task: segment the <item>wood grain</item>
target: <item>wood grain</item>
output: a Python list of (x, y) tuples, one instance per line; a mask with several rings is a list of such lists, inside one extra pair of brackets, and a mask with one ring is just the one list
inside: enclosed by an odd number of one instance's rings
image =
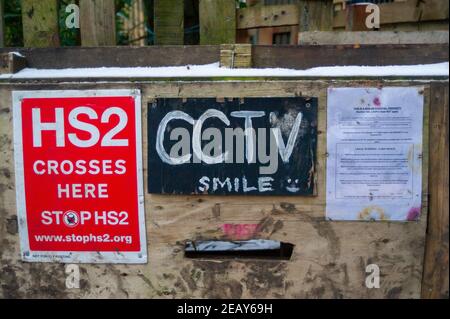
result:
[(155, 45), (182, 45), (184, 41), (184, 9), (183, 0), (154, 0), (154, 17)]
[(253, 46), (253, 65), (257, 67), (275, 67), (297, 68), (301, 69), (319, 66), (352, 65), (389, 65), (424, 64), (448, 61), (448, 44), (438, 44), (434, 45), (424, 44), (402, 45), (391, 45), (386, 45), (323, 45), (319, 47), (314, 45), (308, 46)]
[(333, 27), (333, 2), (330, 0), (300, 0), (298, 5), (299, 7), (299, 32), (308, 31), (331, 31)]
[(448, 299), (449, 295), (449, 185), (449, 89), (447, 84), (431, 84), (431, 112), (430, 119), (431, 123), (430, 130), (430, 173), (429, 177), (430, 209), (428, 223), (426, 249), (424, 265), (422, 296), (424, 298), (443, 298)]
[(200, 44), (204, 45), (225, 44), (230, 44), (235, 43), (236, 35), (236, 4), (234, 0), (199, 0), (199, 12)]
[(288, 5), (284, 5), (262, 6), (250, 7), (239, 9), (237, 11), (237, 29), (243, 29), (267, 27), (297, 25), (299, 20), (298, 6), (293, 4)]
[(60, 43), (58, 31), (59, 29), (58, 22), (59, 24), (58, 15), (58, 0), (44, 0), (40, 1), (28, 0), (21, 0), (22, 10), (22, 17), (24, 46), (27, 47), (57, 47)]
[(81, 45), (89, 47), (104, 46), (111, 46), (116, 45), (115, 7), (114, 2), (107, 0), (80, 0), (80, 23)]
[[(297, 68), (301, 69), (322, 66), (345, 65), (387, 65), (424, 64), (445, 62), (449, 60), (448, 43), (439, 44), (405, 44), (351, 45), (325, 45), (279, 46), (257, 45), (252, 47), (252, 64), (254, 68), (275, 67)], [(170, 46), (121, 47), (87, 48), (83, 47), (45, 48), (15, 48), (16, 51), (26, 56), (29, 68), (53, 68), (57, 69), (83, 67), (114, 67), (160, 66), (197, 64), (205, 64), (220, 61), (220, 45), (192, 46), (182, 46), (172, 45)], [(0, 53), (5, 53), (11, 51), (3, 47)]]
[[(449, 19), (449, 2), (446, 0), (425, 0), (418, 2), (415, 0), (409, 0), (401, 2), (383, 3), (377, 5), (380, 7), (380, 18), (381, 30), (385, 29), (383, 25), (397, 24), (415, 22), (417, 25), (425, 22), (442, 20), (444, 21)], [(348, 13), (349, 6), (346, 6), (346, 10), (335, 11), (333, 19), (334, 20), (333, 25), (334, 28), (343, 28), (346, 24), (346, 16)]]

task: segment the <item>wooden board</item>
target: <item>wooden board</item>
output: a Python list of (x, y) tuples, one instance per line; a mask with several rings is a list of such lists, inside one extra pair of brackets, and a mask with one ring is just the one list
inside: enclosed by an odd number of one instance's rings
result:
[(434, 44), (438, 43), (449, 44), (449, 31), (411, 31), (403, 32), (381, 31), (374, 32), (342, 31), (330, 31), (328, 32), (301, 32), (298, 36), (299, 40), (298, 43), (305, 45), (340, 45), (348, 45), (352, 44), (356, 45), (379, 44), (416, 44), (423, 43)]
[[(382, 3), (378, 5), (380, 9), (380, 19), (381, 29), (384, 30), (383, 25), (413, 22), (420, 23), (430, 21), (449, 20), (449, 2), (445, 0), (426, 0), (422, 1), (418, 4), (416, 0), (408, 0), (403, 2)], [(347, 6), (346, 10), (334, 11), (333, 28), (343, 28), (346, 24), (346, 18), (348, 6)]]
[[(194, 64), (206, 64), (217, 62), (219, 58), (220, 50), (220, 46), (180, 46), (174, 45), (172, 46), (157, 46), (135, 47), (124, 46), (96, 48), (94, 47), (76, 47), (42, 48), (36, 49), (18, 48), (14, 50), (26, 56), (28, 67), (41, 69), (46, 68), (56, 69), (82, 67), (127, 67), (150, 66), (172, 66)], [(10, 51), (9, 49), (0, 49), (0, 53), (6, 53)]]
[(424, 64), (448, 61), (448, 44), (440, 44), (434, 45), (422, 44), (412, 45), (344, 45), (330, 46), (324, 45), (319, 48), (313, 45), (309, 46), (253, 46), (253, 65), (256, 67), (280, 67), (304, 69), (318, 66), (317, 62), (320, 61), (320, 66), (351, 65), (389, 65)]
[(288, 5), (282, 5), (260, 6), (243, 8), (237, 10), (237, 29), (245, 29), (265, 27), (287, 26), (292, 25), (297, 25), (299, 20), (298, 6), (293, 4)]
[[(293, 97), (287, 98), (269, 97), (263, 98), (221, 99), (209, 98), (190, 98), (186, 99), (160, 98), (148, 105), (148, 166), (153, 168), (148, 175), (148, 187), (151, 194), (183, 194), (248, 195), (283, 195), (287, 196), (314, 195), (317, 134), (317, 97)], [(198, 139), (193, 135), (200, 122), (203, 135), (198, 135)]]
[(8, 52), (10, 53), (0, 53), (0, 74), (10, 74), (18, 72), (24, 68), (26, 67), (26, 60), (24, 57), (13, 52)]
[(439, 298), (448, 299), (449, 295), (449, 181), (449, 89), (447, 83), (431, 84), (430, 119), (431, 123), (430, 130), (430, 174), (429, 178), (430, 200), (430, 211), (428, 223), (425, 260), (423, 277), (422, 298)]
[(106, 46), (112, 46), (116, 45), (116, 35), (115, 12), (115, 4), (108, 0), (80, 0), (80, 25), (81, 45), (89, 47)]
[[(252, 46), (252, 66), (256, 68), (272, 68), (281, 67), (302, 69), (322, 66), (341, 65), (387, 65), (424, 64), (444, 62), (448, 62), (449, 58), (448, 44), (442, 44), (378, 45), (322, 45), (319, 49), (316, 45), (288, 46), (282, 46), (260, 45)], [(162, 66), (174, 66), (194, 64), (205, 64), (217, 62), (220, 58), (220, 45), (202, 46), (174, 46), (121, 47), (87, 48), (78, 47), (66, 48), (42, 48), (36, 49), (18, 48), (14, 49), (26, 57), (28, 67), (33, 68), (54, 69), (84, 67), (113, 67)], [(3, 48), (0, 53), (5, 53), (11, 51)], [(102, 59), (97, 58), (102, 55)]]
[[(93, 84), (53, 83), (34, 83), (0, 84), (0, 221), (0, 277), (2, 284), (0, 295), (4, 297), (33, 297), (174, 298), (204, 297), (209, 298), (243, 297), (307, 298), (420, 298), (428, 201), (428, 114), (430, 95), (428, 81), (333, 80), (194, 82), (146, 82)], [(207, 97), (318, 96), (318, 106), (317, 197), (263, 197), (249, 196), (245, 198), (233, 196), (169, 196), (146, 194), (145, 201), (149, 256), (148, 265), (80, 265), (81, 277), (81, 289), (65, 289), (64, 264), (29, 264), (20, 262), (15, 201), (14, 165), (11, 134), (12, 130), (11, 90), (43, 89), (139, 88), (142, 92), (144, 150), (148, 148), (146, 116), (148, 103), (159, 97), (187, 98), (192, 97)], [(329, 222), (324, 219), (325, 191), (326, 133), (326, 88), (330, 86), (425, 86), (424, 144), (423, 173), (423, 206), (420, 222)], [(188, 240), (235, 239), (244, 236), (284, 241), (295, 245), (291, 260), (245, 260), (188, 259), (183, 256), (184, 243)], [(381, 272), (381, 288), (368, 290), (364, 284), (366, 277), (365, 266), (376, 262)], [(226, 229), (256, 229), (243, 235), (236, 231), (230, 232)], [(144, 151), (144, 179), (148, 175), (147, 156)], [(236, 227), (232, 225), (257, 225), (253, 227)]]
[(182, 45), (184, 42), (184, 9), (183, 0), (173, 0), (169, 1), (165, 0), (154, 0), (154, 22), (155, 44), (160, 45)]
[(223, 44), (230, 44), (235, 43), (236, 37), (236, 4), (234, 0), (199, 0), (199, 20), (200, 44), (204, 45)]
[(58, 1), (54, 0), (44, 0), (40, 1), (26, 0), (21, 0), (22, 10), (22, 21), (23, 27), (24, 47), (56, 47), (60, 45), (58, 18)]

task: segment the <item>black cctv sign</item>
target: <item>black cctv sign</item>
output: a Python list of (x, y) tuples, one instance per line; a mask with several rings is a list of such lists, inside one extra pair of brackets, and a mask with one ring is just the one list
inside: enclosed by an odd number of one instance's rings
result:
[(227, 99), (220, 101), (214, 98), (191, 98), (187, 99), (167, 98), (158, 99), (148, 106), (148, 188), (150, 193), (161, 194), (194, 194), (313, 195), (314, 191), (317, 136), (317, 98), (292, 97), (284, 98), (263, 98)]

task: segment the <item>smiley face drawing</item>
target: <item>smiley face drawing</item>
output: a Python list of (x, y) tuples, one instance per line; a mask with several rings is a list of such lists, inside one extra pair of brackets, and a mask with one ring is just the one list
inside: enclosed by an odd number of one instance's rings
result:
[(294, 180), (290, 178), (288, 178), (287, 181), (288, 185), (286, 186), (286, 190), (292, 193), (295, 193), (300, 191), (300, 188), (298, 187), (299, 179), (296, 179)]

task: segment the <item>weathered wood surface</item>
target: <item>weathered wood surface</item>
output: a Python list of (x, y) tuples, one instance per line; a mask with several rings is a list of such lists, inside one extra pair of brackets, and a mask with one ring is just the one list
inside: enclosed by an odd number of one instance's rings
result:
[(236, 14), (237, 18), (237, 29), (246, 29), (253, 28), (270, 27), (292, 25), (297, 25), (299, 22), (298, 6), (294, 4), (288, 5), (264, 6), (249, 7), (238, 9)]
[[(420, 298), (427, 215), (428, 198), (427, 177), (428, 153), (427, 142), (428, 112), (425, 111), (423, 210), (420, 222), (325, 222), (324, 210), (325, 200), (326, 125), (326, 90), (327, 86), (386, 86), (425, 85), (426, 111), (429, 104), (429, 90), (426, 82), (317, 80), (310, 81), (235, 82), (165, 82), (122, 84), (35, 84), (29, 83), (0, 85), (0, 244), (0, 276), (2, 297), (100, 297), (109, 298), (130, 297), (145, 298), (231, 297), (318, 298)], [(142, 90), (144, 151), (147, 149), (147, 103), (157, 97), (188, 97), (299, 96), (315, 96), (319, 98), (317, 167), (318, 197), (248, 197), (184, 196), (150, 195), (145, 188), (146, 217), (149, 253), (148, 265), (81, 265), (81, 289), (65, 289), (64, 265), (54, 264), (22, 263), (20, 259), (15, 202), (14, 165), (11, 135), (12, 130), (11, 89), (85, 89), (102, 88), (117, 89), (131, 86)], [(292, 260), (244, 260), (187, 259), (183, 257), (184, 242), (188, 240), (234, 239), (245, 237), (279, 240), (295, 244)], [(365, 266), (375, 262), (381, 270), (381, 289), (367, 289), (364, 284), (366, 276)], [(224, 232), (225, 224), (247, 224), (258, 225), (253, 233), (243, 234)], [(148, 172), (146, 152), (144, 152), (144, 180)]]
[(332, 0), (300, 0), (298, 5), (299, 9), (299, 32), (308, 31), (331, 31), (333, 28), (333, 4)]
[(422, 286), (422, 298), (443, 298), (448, 299), (449, 295), (449, 185), (449, 89), (447, 83), (443, 84), (431, 84), (430, 101), (430, 119), (431, 123), (430, 128), (430, 173), (429, 178), (430, 204), (430, 209), (427, 232), (427, 237)]
[(386, 44), (424, 44), (449, 43), (449, 31), (412, 31), (398, 32), (388, 31), (368, 32), (346, 31), (318, 31), (316, 32), (300, 32), (298, 38), (298, 44), (305, 45), (351, 45)]
[[(449, 11), (449, 2), (446, 0), (425, 0), (418, 2), (415, 0), (407, 0), (405, 1), (401, 1), (389, 3), (384, 3), (378, 4), (380, 11), (380, 18), (381, 30), (385, 29), (384, 25), (388, 25), (414, 22), (416, 25), (432, 21), (447, 20), (447, 25), (448, 27)], [(333, 21), (333, 28), (344, 28), (346, 25), (347, 17), (349, 6), (346, 6), (346, 10), (335, 11)]]
[(233, 68), (248, 68), (252, 67), (252, 46), (249, 44), (222, 44), (220, 47), (220, 66), (224, 67)]
[[(27, 61), (29, 68), (52, 68), (56, 69), (82, 67), (127, 67), (150, 66), (172, 66), (194, 64), (206, 64), (219, 61), (220, 46), (163, 46), (129, 47), (124, 46), (96, 48), (90, 47), (68, 48), (70, 47), (33, 49), (19, 48), (14, 50), (26, 56)], [(0, 53), (8, 52), (11, 50), (5, 49), (0, 49)]]
[(115, 5), (113, 1), (107, 0), (80, 0), (80, 23), (81, 45), (90, 47), (105, 46), (111, 46), (116, 45)]
[[(407, 44), (401, 45), (386, 44), (382, 45), (323, 45), (319, 47), (315, 45), (295, 46), (252, 46), (252, 65), (257, 68), (270, 67), (281, 67), (302, 69), (321, 66), (344, 65), (388, 65), (423, 64), (445, 62), (449, 60), (448, 44)], [(117, 67), (160, 66), (196, 64), (205, 64), (220, 61), (220, 45), (197, 46), (164, 46), (130, 47), (80, 48), (40, 48), (36, 49), (24, 48), (15, 48), (16, 51), (24, 55), (30, 68), (52, 68), (59, 69), (64, 68), (113, 66)], [(1, 48), (0, 53), (9, 52), (8, 48)]]
[(0, 74), (11, 73), (15, 73), (21, 70), (26, 67), (26, 61), (25, 57), (17, 54), (17, 53), (10, 52), (8, 53), (0, 53)]
[(155, 43), (157, 45), (182, 45), (184, 42), (184, 9), (183, 0), (154, 0), (154, 21)]
[(236, 4), (234, 0), (199, 0), (199, 16), (200, 40), (200, 44), (210, 45), (217, 44), (226, 44), (235, 43), (236, 35)]
[(335, 45), (324, 45), (319, 48), (313, 45), (309, 46), (253, 46), (253, 65), (261, 68), (266, 67), (307, 68), (319, 66), (350, 65), (387, 65), (424, 64), (448, 61), (448, 44), (438, 44), (434, 45), (422, 44), (412, 45)]
[(31, 0), (21, 0), (22, 10), (22, 17), (24, 46), (27, 47), (57, 47), (60, 43), (59, 35), (58, 2), (57, 0), (43, 0), (39, 1)]

